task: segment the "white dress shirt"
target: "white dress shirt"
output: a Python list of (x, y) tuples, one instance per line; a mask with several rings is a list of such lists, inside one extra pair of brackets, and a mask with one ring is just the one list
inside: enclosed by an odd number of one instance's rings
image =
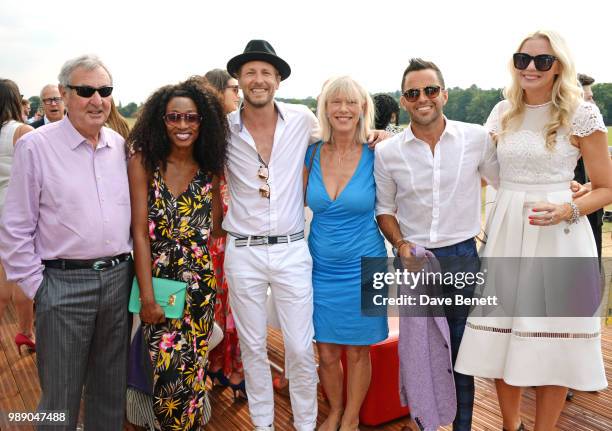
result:
[(288, 235), (304, 230), (303, 175), (304, 159), (308, 144), (318, 141), (319, 130), (318, 121), (307, 106), (275, 102), (278, 116), (270, 160), (268, 165), (270, 194), (270, 199), (260, 196), (259, 188), (267, 182), (258, 176), (258, 170), (263, 164), (259, 159), (254, 140), (242, 121), (240, 109), (228, 114), (228, 118), (231, 136), (228, 145), (228, 154), (226, 168), (226, 177), (229, 193), (229, 207), (222, 227), (229, 232), (242, 235)]
[(499, 172), (495, 146), (489, 134), (483, 126), (445, 119), (446, 125), (433, 153), (427, 143), (415, 137), (410, 126), (401, 133), (377, 145), (375, 149), (376, 215), (387, 214), (396, 216), (404, 239), (428, 248), (436, 248), (452, 245), (474, 237), (480, 232), (481, 220), (481, 177), (497, 188)]

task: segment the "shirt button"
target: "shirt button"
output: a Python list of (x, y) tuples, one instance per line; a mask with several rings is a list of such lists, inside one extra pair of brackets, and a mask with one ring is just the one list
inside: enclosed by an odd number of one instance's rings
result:
[(106, 244), (110, 244), (110, 241), (108, 240), (105, 241)]
[(448, 373), (451, 374), (452, 374), (452, 370), (451, 369), (447, 369)]
[(99, 180), (101, 179), (101, 176), (96, 176), (96, 179)]

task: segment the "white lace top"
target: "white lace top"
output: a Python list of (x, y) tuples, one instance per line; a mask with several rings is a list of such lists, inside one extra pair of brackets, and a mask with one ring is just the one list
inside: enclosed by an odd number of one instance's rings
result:
[[(509, 131), (498, 137), (497, 152), (500, 168), (500, 180), (504, 181), (527, 184), (546, 184), (570, 181), (574, 178), (574, 169), (580, 154), (579, 149), (572, 145), (569, 140), (571, 134), (580, 137), (587, 136), (598, 130), (608, 133), (603, 119), (596, 105), (582, 101), (573, 116), (571, 130), (561, 128), (557, 133), (556, 144), (552, 151), (546, 148), (544, 130), (546, 125), (550, 120), (551, 101), (549, 103), (535, 106), (527, 105), (523, 120), (519, 129), (515, 131)], [(501, 116), (510, 106), (508, 100), (503, 100), (494, 107), (485, 125), (490, 132), (497, 135), (501, 129)]]

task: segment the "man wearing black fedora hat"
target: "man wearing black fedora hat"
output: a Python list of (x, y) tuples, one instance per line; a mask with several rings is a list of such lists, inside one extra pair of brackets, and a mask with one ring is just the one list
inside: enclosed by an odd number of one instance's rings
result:
[(317, 409), (316, 387), (317, 378), (312, 341), (314, 333), (312, 321), (313, 306), (311, 277), (312, 261), (304, 236), (303, 183), (302, 173), (307, 145), (318, 140), (318, 121), (306, 106), (281, 103), (273, 99), (281, 81), (290, 75), (291, 69), (266, 40), (250, 40), (242, 54), (233, 57), (227, 64), (227, 70), (238, 80), (245, 98), (240, 109), (230, 114), (228, 118), (231, 135), (228, 145), (227, 180), (231, 203), (222, 227), (229, 233), (225, 257), (225, 271), (229, 286), (230, 300), (240, 339), (250, 413), (256, 431), (273, 430), (274, 414), (273, 388), (266, 347), (267, 325), (266, 308), (267, 288), (271, 288), (285, 342), (287, 376), (291, 381), (290, 390), (295, 428), (299, 431), (313, 431), (316, 425)]

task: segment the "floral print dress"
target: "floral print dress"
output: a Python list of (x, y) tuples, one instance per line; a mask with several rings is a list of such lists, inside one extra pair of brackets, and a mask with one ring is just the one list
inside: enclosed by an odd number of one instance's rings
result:
[(197, 430), (210, 419), (210, 406), (205, 385), (208, 356), (208, 341), (213, 328), (216, 281), (207, 245), (211, 223), (212, 191), (212, 175), (199, 170), (183, 193), (174, 197), (164, 181), (159, 167), (154, 173), (148, 197), (148, 208), (149, 232), (152, 257), (152, 276), (188, 282), (184, 316), (180, 319), (167, 319), (163, 324), (143, 325), (143, 333), (148, 346), (154, 373), (154, 411), (156, 419), (156, 428), (163, 430)]

